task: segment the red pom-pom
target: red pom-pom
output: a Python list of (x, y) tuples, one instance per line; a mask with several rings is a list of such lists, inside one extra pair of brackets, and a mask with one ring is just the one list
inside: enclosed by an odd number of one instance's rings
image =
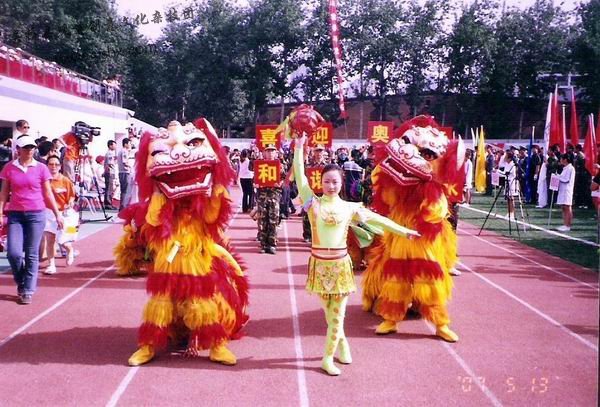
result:
[(293, 131), (298, 134), (306, 133), (309, 136), (313, 134), (324, 120), (322, 116), (310, 105), (302, 104), (293, 110), (290, 116), (290, 125)]

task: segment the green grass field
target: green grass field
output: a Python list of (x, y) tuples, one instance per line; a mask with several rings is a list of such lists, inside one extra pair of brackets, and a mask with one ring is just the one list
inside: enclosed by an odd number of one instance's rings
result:
[[(525, 233), (520, 225), (520, 238), (512, 223), (512, 231), (510, 235), (508, 221), (491, 216), (486, 223), (485, 230), (489, 230), (517, 240), (527, 245), (588, 268), (598, 271), (600, 266), (599, 261), (599, 251), (596, 247), (550, 234), (546, 232), (528, 228)], [(574, 208), (574, 217), (571, 231), (564, 234), (597, 243), (598, 239), (598, 224), (595, 209), (582, 209)], [(533, 205), (524, 205), (524, 209), (528, 215), (528, 223), (555, 231), (557, 227), (562, 225), (562, 216), (561, 207), (553, 208), (550, 225), (548, 226), (549, 208), (538, 209)], [(460, 220), (479, 227), (483, 224), (486, 215), (493, 203), (493, 197), (474, 193), (471, 207), (484, 211), (486, 214), (465, 208), (460, 208)], [(500, 215), (507, 215), (506, 201), (500, 196), (493, 211)], [(517, 212), (517, 219), (521, 220), (521, 215)], [(515, 211), (519, 211), (518, 204)]]

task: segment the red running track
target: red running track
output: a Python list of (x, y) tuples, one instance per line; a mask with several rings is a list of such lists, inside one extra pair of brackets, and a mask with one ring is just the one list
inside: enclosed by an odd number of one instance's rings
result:
[(239, 361), (231, 368), (209, 362), (207, 358), (187, 359), (177, 352), (159, 354), (151, 364), (136, 368), (126, 366), (127, 357), (136, 349), (136, 332), (146, 298), (143, 278), (118, 278), (114, 275), (112, 249), (121, 231), (117, 224), (77, 243), (81, 253), (75, 265), (52, 276), (42, 276), (32, 306), (16, 305), (11, 275), (0, 275), (0, 406), (41, 405), (233, 405), (324, 406), (347, 405), (491, 405), (596, 406), (598, 386), (598, 274), (490, 233), (477, 237), (475, 227), (462, 223), (459, 230), (463, 275), (455, 279), (454, 298), (450, 305), (453, 326), (461, 341), (450, 345), (433, 336), (431, 327), (422, 320), (406, 320), (398, 334), (378, 338), (373, 332), (380, 319), (361, 310), (359, 292), (350, 297), (345, 328), (353, 350), (354, 364), (343, 367), (340, 377), (329, 377), (319, 370), (326, 327), (318, 299), (304, 291), (308, 246), (301, 241), (301, 218), (293, 217), (279, 230), (280, 244), (277, 256), (258, 253), (255, 223), (246, 215), (237, 215), (228, 233), (246, 263), (251, 284), (251, 319), (243, 339), (230, 344)]

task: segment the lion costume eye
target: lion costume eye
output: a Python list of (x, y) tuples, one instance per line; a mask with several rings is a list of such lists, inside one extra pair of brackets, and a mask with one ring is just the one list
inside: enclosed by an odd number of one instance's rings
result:
[(189, 146), (192, 147), (196, 147), (202, 144), (203, 140), (203, 139), (197, 137), (190, 140), (186, 143), (188, 147)]

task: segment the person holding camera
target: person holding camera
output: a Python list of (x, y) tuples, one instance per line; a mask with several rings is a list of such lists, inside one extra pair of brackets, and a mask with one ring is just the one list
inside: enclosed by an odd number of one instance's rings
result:
[(76, 182), (76, 178), (75, 171), (76, 164), (80, 157), (80, 151), (82, 146), (75, 134), (72, 131), (62, 136), (62, 141), (65, 145), (66, 148), (62, 164), (62, 171), (65, 176), (74, 183)]
[(510, 150), (507, 150), (502, 161), (503, 161), (499, 167), (500, 176), (505, 178), (505, 198), (507, 201), (508, 212), (507, 217), (514, 222), (516, 220), (515, 216), (514, 199), (520, 195), (520, 185), (518, 179), (518, 164), (514, 156), (514, 151)]
[(33, 295), (36, 290), (39, 267), (39, 249), (46, 221), (46, 205), (50, 208), (56, 219), (57, 227), (62, 230), (63, 224), (63, 217), (59, 211), (50, 186), (51, 175), (47, 167), (33, 159), (34, 152), (36, 147), (34, 137), (23, 135), (16, 140), (18, 158), (5, 166), (0, 173), (0, 177), (3, 181), (0, 193), (0, 219), (2, 219), (6, 203), (10, 197), (8, 212), (7, 255), (17, 287), (18, 295), (18, 303), (23, 304), (31, 304)]
[(117, 156), (117, 160), (119, 173), (120, 193), (120, 201), (119, 212), (128, 206), (131, 198), (131, 191), (133, 179), (132, 176), (132, 164), (130, 160), (131, 142), (129, 138), (124, 138), (122, 141), (122, 147)]
[(110, 139), (107, 143), (108, 150), (104, 158), (104, 170), (105, 188), (104, 201), (105, 209), (112, 210), (117, 209), (112, 204), (118, 171), (116, 147), (116, 142)]

